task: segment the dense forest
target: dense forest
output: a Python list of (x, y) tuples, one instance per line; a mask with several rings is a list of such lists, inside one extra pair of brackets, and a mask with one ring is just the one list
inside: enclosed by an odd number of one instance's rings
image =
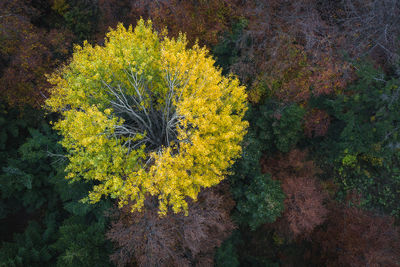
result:
[(400, 266), (400, 0), (27, 0), (0, 0), (0, 266), (304, 266)]

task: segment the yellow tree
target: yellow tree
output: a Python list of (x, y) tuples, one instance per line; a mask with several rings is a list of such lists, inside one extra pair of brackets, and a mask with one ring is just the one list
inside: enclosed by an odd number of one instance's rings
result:
[(167, 38), (165, 33), (159, 34), (153, 30), (151, 21), (140, 20), (134, 30), (121, 25), (107, 34), (104, 46), (92, 46), (86, 43), (82, 47), (76, 46), (70, 63), (48, 79), (53, 84), (52, 95), (46, 102), (50, 109), (62, 113), (62, 118), (53, 124), (63, 137), (62, 144), (69, 153), (69, 164), (66, 170), (70, 179), (96, 180), (95, 184), (87, 199), (92, 203), (98, 202), (103, 195), (118, 198), (120, 206), (131, 204), (133, 210), (141, 210), (145, 197), (158, 196), (159, 214), (166, 214), (170, 206), (174, 212), (187, 211), (187, 196), (195, 200), (201, 189), (218, 184), (227, 175), (229, 167), (240, 154), (241, 150), (240, 144), (248, 124), (243, 118), (246, 108), (246, 96), (244, 88), (234, 76), (224, 77), (219, 69), (214, 67), (214, 61), (208, 54), (207, 50), (196, 45), (188, 49), (185, 36), (181, 35), (176, 39)]

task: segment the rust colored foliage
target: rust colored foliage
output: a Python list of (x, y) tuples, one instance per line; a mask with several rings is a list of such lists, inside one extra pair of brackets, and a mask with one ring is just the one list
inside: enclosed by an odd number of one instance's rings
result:
[(5, 1), (0, 4), (0, 57), (2, 62), (0, 72), (0, 94), (2, 98), (12, 106), (22, 106), (27, 104), (35, 107), (39, 107), (48, 95), (47, 89), (50, 87), (46, 80), (45, 74), (49, 73), (65, 58), (69, 51), (70, 45), (70, 34), (59, 30), (60, 29), (47, 30), (39, 28), (33, 25), (30, 20), (37, 12), (34, 8), (25, 5), (20, 1)]
[(305, 52), (300, 45), (293, 44), (291, 41), (287, 40), (282, 42), (280, 46), (278, 46), (276, 50), (271, 49), (271, 53), (270, 66), (266, 66), (266, 77), (259, 77), (266, 80), (269, 88), (274, 96), (281, 101), (286, 102), (292, 102), (303, 103), (309, 99), (311, 94), (310, 93), (312, 71)]
[(353, 76), (353, 70), (349, 64), (345, 62), (337, 52), (340, 40), (337, 25), (330, 20), (329, 1), (306, 0), (296, 1), (277, 0), (269, 1), (247, 1), (243, 8), (243, 12), (248, 20), (248, 24), (235, 44), (239, 56), (229, 70), (240, 76), (241, 81), (250, 85), (248, 94), (250, 102), (257, 103), (267, 97), (271, 97), (286, 103), (296, 103), (300, 105), (306, 110), (305, 123), (305, 132), (308, 137), (325, 135), (329, 127), (330, 120), (325, 111), (312, 109), (308, 104), (310, 97), (341, 93)]
[(282, 189), (286, 196), (284, 203), (285, 207), (284, 213), (278, 221), (274, 223), (274, 227), (289, 238), (308, 237), (315, 227), (323, 223), (326, 218), (328, 212), (324, 204), (327, 195), (323, 192), (318, 180), (314, 177), (319, 171), (312, 161), (306, 161), (307, 152), (295, 149), (284, 155), (279, 155), (275, 158), (263, 159), (263, 171), (271, 174), (273, 179), (277, 179), (282, 181)]
[(282, 181), (289, 177), (313, 177), (321, 171), (315, 166), (313, 161), (307, 159), (307, 151), (302, 151), (298, 149), (295, 149), (286, 154), (278, 154), (277, 156), (270, 158), (264, 158), (261, 160), (262, 168), (263, 173), (270, 173), (273, 179)]
[(140, 0), (136, 1), (126, 0), (99, 0), (98, 5), (100, 13), (101, 18), (98, 23), (97, 30), (97, 38), (96, 38), (99, 42), (103, 42), (105, 34), (108, 32), (110, 27), (115, 28), (119, 22), (126, 24), (125, 27), (132, 23), (133, 27), (140, 18), (148, 19), (151, 11), (154, 7), (156, 1), (150, 0)]
[(116, 252), (111, 256), (111, 260), (119, 266), (131, 265), (135, 263), (139, 266), (212, 266), (215, 248), (219, 246), (231, 233), (234, 228), (229, 216), (230, 210), (234, 207), (234, 202), (228, 195), (227, 190), (220, 186), (212, 189), (207, 189), (199, 194), (198, 201), (190, 203), (188, 216), (172, 213), (160, 218), (155, 205), (156, 201), (147, 200), (145, 211), (133, 213), (126, 207), (117, 212), (118, 219), (107, 234), (108, 238), (115, 242), (118, 248)]
[(166, 0), (156, 1), (142, 0), (138, 1), (118, 0), (101, 0), (99, 3), (99, 8), (103, 18), (100, 23), (99, 28), (99, 39), (103, 38), (104, 34), (110, 26), (114, 27), (118, 22), (122, 22), (127, 25), (131, 24), (135, 25), (136, 21), (141, 17), (152, 20), (156, 29), (160, 31), (167, 26), (169, 35), (176, 37), (180, 32), (185, 33), (192, 44), (198, 39), (200, 45), (207, 45), (209, 48), (218, 42), (220, 35), (229, 29), (231, 23), (238, 15), (237, 0), (200, 0), (202, 1), (192, 0), (185, 1), (179, 0)]
[(247, 1), (242, 7), (244, 13), (249, 22), (248, 26), (237, 44), (241, 52), (241, 57), (232, 68), (234, 72), (239, 74), (244, 81), (251, 78), (246, 76), (253, 76), (258, 73), (249, 73), (245, 76), (242, 75), (242, 70), (246, 72), (250, 69), (256, 72), (263, 71), (270, 66), (270, 55), (282, 45), (282, 36), (289, 36), (295, 39), (296, 43), (305, 48), (307, 52), (318, 50), (324, 52), (329, 52), (330, 43), (327, 41), (329, 33), (332, 29), (322, 20), (315, 6), (316, 1), (312, 0), (291, 1), (281, 0), (260, 0), (262, 1), (255, 0), (251, 1)]
[(304, 236), (309, 236), (315, 227), (323, 223), (326, 218), (327, 210), (323, 203), (326, 197), (324, 193), (321, 192), (321, 189), (316, 179), (303, 177), (294, 177), (285, 179), (282, 185), (283, 192), (286, 194), (285, 205), (285, 210), (283, 216), (293, 237)]
[(330, 118), (328, 113), (323, 110), (315, 109), (311, 109), (305, 116), (304, 121), (304, 130), (306, 135), (310, 138), (314, 136), (323, 136), (327, 133), (330, 123)]
[[(380, 66), (395, 64), (400, 58), (398, 49), (399, 45), (399, 22), (400, 6), (397, 0), (353, 0), (331, 1), (309, 0), (290, 1), (284, 0), (254, 0), (248, 1), (243, 5), (243, 12), (249, 20), (249, 26), (246, 33), (252, 42), (251, 48), (247, 47), (242, 52), (242, 58), (234, 69), (250, 70), (249, 66), (246, 68), (240, 64), (250, 65), (255, 64), (255, 71), (259, 70), (263, 65), (267, 66), (269, 50), (279, 47), (279, 41), (275, 38), (280, 34), (286, 34), (294, 38), (298, 44), (304, 47), (307, 52), (327, 54), (338, 58), (333, 51), (344, 50), (354, 58), (370, 55)], [(245, 60), (253, 54), (252, 60)]]
[(257, 86), (262, 81), (266, 81), (270, 94), (282, 101), (289, 102), (305, 103), (311, 95), (317, 96), (343, 90), (346, 85), (346, 79), (350, 72), (348, 67), (335, 52), (336, 45), (334, 37), (337, 32), (337, 28), (324, 21), (319, 1), (313, 0), (289, 1), (284, 0), (258, 1), (247, 1), (243, 6), (243, 12), (247, 18), (249, 23), (236, 44), (240, 56), (231, 67), (231, 71), (238, 75), (242, 81), (252, 85), (252, 90), (257, 90)]
[(302, 45), (297, 44), (286, 36), (281, 36), (279, 42), (276, 48), (270, 48), (271, 53), (268, 66), (265, 66), (266, 75), (258, 76), (258, 79), (262, 79), (266, 81), (269, 89), (271, 90), (271, 94), (281, 101), (301, 104), (306, 105), (310, 97), (330, 94), (343, 91), (346, 85), (345, 73), (349, 67), (332, 56), (327, 53), (308, 53)]
[(325, 227), (321, 227), (313, 236), (313, 242), (314, 250), (309, 254), (317, 264), (322, 264), (325, 266), (398, 266), (400, 259), (400, 242), (399, 229), (394, 226), (394, 220), (392, 217), (376, 215), (355, 207), (344, 207), (333, 204)]
[(304, 120), (305, 132), (308, 137), (325, 135), (329, 127), (330, 121), (329, 115), (323, 110), (312, 109), (307, 105), (311, 96), (317, 97), (322, 95), (337, 94), (342, 92), (350, 79), (350, 74), (351, 70), (350, 65), (342, 62), (328, 53), (317, 52), (313, 53), (307, 52), (303, 45), (296, 44), (295, 40), (288, 37), (283, 34), (279, 39), (279, 43), (275, 47), (269, 47), (270, 56), (268, 60), (268, 65), (263, 67), (265, 72), (259, 75), (253, 83), (249, 93), (249, 100), (255, 102), (261, 98), (250, 98), (254, 95), (259, 97), (260, 93), (253, 93), (260, 89), (259, 84), (265, 84), (268, 95), (285, 103), (296, 103), (305, 108), (306, 112)]
[(171, 0), (169, 1), (162, 1), (158, 8), (152, 13), (152, 17), (155, 23), (161, 26), (167, 26), (170, 33), (174, 36), (178, 35), (179, 32), (186, 32), (188, 39), (193, 41), (197, 39), (199, 40), (200, 45), (206, 45), (210, 47), (216, 44), (221, 34), (228, 30), (232, 19), (234, 19), (237, 14), (237, 10), (235, 7), (235, 1), (229, 0), (191, 0), (187, 1), (177, 0)]

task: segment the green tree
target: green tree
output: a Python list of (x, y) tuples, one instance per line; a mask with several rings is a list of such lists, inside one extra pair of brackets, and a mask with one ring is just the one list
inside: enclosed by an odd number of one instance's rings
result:
[(333, 169), (332, 175), (340, 186), (339, 196), (342, 197), (356, 191), (361, 197), (361, 205), (367, 208), (393, 215), (400, 216), (400, 210), (399, 200), (400, 196), (400, 170), (399, 159), (400, 137), (399, 133), (400, 125), (399, 117), (400, 103), (399, 95), (400, 91), (400, 83), (398, 77), (388, 77), (368, 63), (357, 64), (357, 79), (343, 94), (333, 98), (326, 97), (317, 101), (319, 105), (327, 109), (333, 118), (334, 124), (330, 127), (329, 136), (322, 143), (318, 144), (315, 150), (324, 170)]
[(232, 64), (236, 62), (236, 61), (239, 56), (239, 49), (237, 48), (238, 44), (241, 40), (240, 40), (242, 33), (246, 27), (249, 22), (245, 19), (239, 19), (234, 25), (233, 23), (232, 29), (224, 34), (224, 38), (213, 47), (212, 50), (213, 55), (216, 57), (216, 64), (222, 68), (224, 73), (228, 73)]
[(237, 204), (236, 209), (235, 218), (240, 224), (248, 226), (253, 230), (262, 224), (269, 222), (274, 222), (281, 214), (284, 208), (283, 203), (285, 196), (280, 186), (280, 182), (271, 179), (270, 175), (261, 173), (260, 159), (266, 150), (275, 148), (273, 140), (268, 140), (271, 142), (265, 142), (265, 129), (270, 125), (258, 108), (253, 108), (248, 112), (247, 116), (250, 122), (249, 132), (245, 137), (243, 143), (243, 149), (242, 158), (234, 165), (233, 170), (234, 174), (229, 177), (232, 193)]
[(64, 167), (67, 161), (57, 135), (43, 118), (43, 112), (28, 109), (22, 112), (17, 110), (3, 107), (0, 114), (0, 177), (0, 266), (53, 266), (57, 264), (61, 266), (109, 266), (108, 255), (111, 249), (111, 243), (105, 240), (104, 235), (108, 222), (104, 216), (104, 212), (111, 207), (109, 202), (102, 201), (96, 205), (83, 204), (78, 201), (86, 195), (89, 185), (82, 183), (76, 183), (70, 186), (65, 179)]
[(223, 267), (228, 266), (236, 267), (240, 266), (238, 251), (237, 246), (242, 242), (240, 234), (238, 231), (235, 231), (227, 240), (226, 239), (217, 250), (215, 256), (215, 266), (219, 267)]
[(300, 142), (303, 137), (303, 119), (305, 112), (303, 108), (296, 104), (285, 104), (269, 100), (264, 104), (259, 106), (257, 109), (258, 114), (254, 114), (255, 118), (256, 130), (259, 141), (263, 143), (263, 149), (270, 154), (279, 151), (284, 152), (288, 152), (296, 146)]
[(53, 9), (58, 12), (62, 15), (65, 21), (65, 26), (73, 32), (77, 41), (81, 43), (85, 40), (91, 40), (94, 34), (97, 27), (98, 18), (99, 14), (97, 5), (97, 1), (90, 0), (86, 1), (69, 0), (67, 1), (54, 1)]

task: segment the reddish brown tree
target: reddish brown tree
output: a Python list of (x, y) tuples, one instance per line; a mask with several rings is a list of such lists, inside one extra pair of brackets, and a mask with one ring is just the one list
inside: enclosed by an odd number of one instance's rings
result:
[(157, 1), (147, 0), (132, 1), (130, 0), (99, 0), (98, 4), (100, 15), (100, 17), (97, 28), (97, 40), (103, 43), (105, 34), (108, 32), (110, 27), (115, 28), (119, 22), (125, 23), (125, 26), (132, 24), (134, 26), (137, 20), (141, 17), (145, 19), (149, 18), (149, 15), (152, 9), (154, 9)]
[[(320, 186), (315, 178), (295, 177), (291, 178), (286, 178), (282, 184), (282, 188), (286, 196), (285, 203), (285, 210), (283, 216), (283, 220), (286, 222), (281, 226), (286, 225), (293, 237), (300, 237), (298, 236), (308, 237), (315, 227), (323, 223), (326, 218), (327, 213), (328, 213), (324, 203), (326, 196), (321, 190)], [(277, 225), (279, 225), (278, 221)]]
[(135, 25), (137, 20), (141, 17), (151, 19), (158, 30), (162, 30), (167, 27), (170, 36), (177, 36), (180, 32), (185, 33), (192, 45), (197, 39), (201, 45), (206, 45), (210, 48), (218, 42), (220, 35), (229, 29), (232, 22), (238, 15), (239, 9), (236, 8), (238, 0), (200, 0), (202, 1), (192, 0), (185, 1), (177, 0), (167, 0), (155, 1), (147, 0), (133, 1), (125, 0), (119, 1), (113, 0), (109, 1), (101, 0), (99, 3), (99, 8), (103, 18), (100, 22), (99, 27), (99, 40), (101, 40), (109, 26), (114, 27), (118, 22), (122, 22), (127, 25), (131, 24)]
[(276, 0), (272, 1), (247, 1), (243, 8), (249, 23), (236, 43), (239, 57), (231, 67), (230, 70), (239, 76), (243, 82), (249, 84), (249, 100), (256, 104), (265, 97), (272, 97), (282, 102), (291, 103), (298, 103), (306, 109), (305, 124), (305, 132), (309, 137), (325, 135), (329, 127), (330, 119), (326, 112), (313, 110), (308, 104), (310, 97), (331, 94), (336, 94), (342, 92), (351, 78), (353, 71), (349, 64), (344, 62), (338, 52), (338, 34), (337, 25), (327, 20), (327, 15), (326, 1), (307, 0), (295, 1)]
[[(280, 101), (303, 103), (307, 101), (311, 95), (329, 94), (343, 89), (351, 71), (337, 53), (338, 41), (338, 25), (329, 22), (326, 5), (328, 1), (306, 0), (295, 1), (277, 0), (270, 1), (262, 0), (246, 1), (242, 7), (243, 13), (248, 20), (248, 25), (244, 30), (241, 37), (236, 41), (236, 50), (239, 50), (238, 58), (232, 66), (230, 70), (239, 76), (243, 82), (251, 85), (250, 95), (260, 95), (252, 91), (259, 90), (259, 84), (267, 83), (268, 94), (277, 97)], [(262, 98), (249, 99), (255, 101)], [(263, 86), (260, 90), (266, 90)]]
[(64, 60), (68, 54), (71, 43), (71, 34), (65, 31), (57, 29), (49, 30), (41, 29), (32, 24), (31, 20), (36, 16), (37, 10), (21, 1), (6, 1), (0, 2), (0, 57), (4, 67), (0, 71), (0, 94), (2, 99), (12, 105), (16, 105), (21, 106), (26, 104), (37, 107), (41, 105), (47, 96), (49, 85), (46, 80), (45, 74), (50, 73)]
[(134, 263), (141, 266), (212, 266), (215, 248), (219, 246), (230, 234), (234, 227), (230, 219), (229, 214), (234, 205), (233, 201), (229, 196), (226, 189), (219, 188), (207, 189), (200, 193), (197, 201), (190, 203), (188, 216), (172, 213), (160, 218), (155, 205), (158, 201), (146, 200), (146, 211), (132, 213), (127, 207), (117, 212), (117, 221), (113, 223), (111, 228), (107, 235), (109, 239), (115, 242), (118, 248), (111, 258), (119, 267)]
[(242, 75), (242, 71), (252, 69), (256, 72), (265, 72), (266, 68), (271, 67), (270, 60), (273, 60), (273, 54), (285, 43), (289, 36), (292, 39), (300, 46), (305, 48), (306, 52), (312, 52), (319, 51), (324, 53), (333, 52), (329, 49), (332, 45), (328, 38), (336, 29), (325, 23), (317, 9), (317, 1), (313, 0), (287, 1), (285, 0), (255, 0), (247, 1), (242, 7), (243, 13), (247, 18), (249, 22), (248, 26), (243, 33), (243, 37), (237, 42), (238, 49), (241, 49), (239, 60), (232, 67), (232, 71), (240, 75), (243, 81), (252, 80), (251, 76), (256, 77), (255, 73), (248, 73), (248, 76)]
[(400, 240), (399, 229), (394, 226), (394, 218), (387, 216), (381, 216), (353, 207), (341, 206), (336, 204), (332, 204), (330, 213), (325, 226), (319, 228), (312, 236), (313, 246), (313, 251), (308, 252), (308, 257), (311, 257), (316, 264), (321, 264), (325, 266), (398, 266), (400, 262)]
[(327, 195), (322, 189), (318, 181), (315, 176), (319, 171), (312, 161), (306, 160), (307, 152), (295, 149), (284, 155), (281, 154), (274, 158), (264, 159), (262, 163), (263, 171), (271, 174), (273, 179), (277, 179), (282, 181), (282, 189), (286, 196), (284, 203), (285, 207), (284, 213), (280, 219), (274, 223), (274, 227), (279, 232), (289, 238), (308, 237), (315, 227), (323, 223), (326, 218), (328, 212), (324, 204)]
[(316, 109), (312, 109), (305, 115), (304, 122), (304, 130), (307, 137), (319, 136), (323, 136), (327, 133), (330, 123), (330, 118), (328, 113), (322, 110)]
[(345, 64), (329, 53), (320, 51), (308, 52), (304, 46), (297, 43), (296, 39), (285, 34), (282, 34), (276, 38), (265, 51), (269, 52), (268, 60), (261, 64), (268, 63), (259, 67), (263, 70), (254, 81), (252, 90), (257, 89), (255, 85), (261, 81), (265, 82), (269, 91), (269, 95), (273, 96), (280, 101), (288, 103), (298, 103), (306, 107), (311, 96), (318, 96), (341, 92), (345, 88), (348, 75), (347, 72), (351, 71), (349, 64)]
[(288, 177), (313, 177), (321, 171), (317, 168), (312, 160), (307, 160), (308, 152), (305, 150), (294, 149), (288, 153), (284, 154), (279, 154), (274, 157), (267, 158), (263, 157), (261, 161), (263, 173), (270, 173), (273, 179), (276, 179), (282, 181)]
[(237, 16), (239, 11), (236, 7), (237, 0), (200, 0), (202, 1), (194, 0), (185, 1), (177, 0), (172, 0), (168, 1), (165, 1), (152, 13), (152, 17), (156, 24), (163, 26), (167, 26), (172, 35), (176, 37), (179, 32), (185, 32), (187, 35), (189, 40), (193, 42), (198, 38), (200, 45), (206, 45), (210, 48), (218, 42), (220, 35), (229, 29), (230, 24)]

